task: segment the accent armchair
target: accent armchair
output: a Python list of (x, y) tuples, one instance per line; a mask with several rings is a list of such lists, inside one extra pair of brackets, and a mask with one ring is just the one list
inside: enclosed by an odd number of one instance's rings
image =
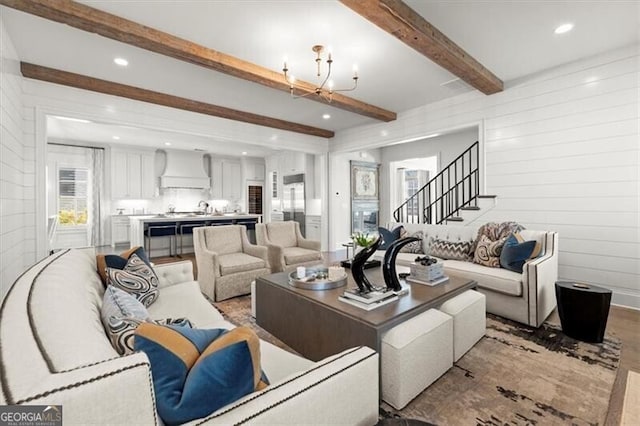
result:
[(287, 221), (283, 222), (275, 222), (264, 224), (256, 224), (256, 241), (259, 246), (266, 246), (268, 249), (270, 266), (273, 272), (292, 271), (298, 266), (307, 266), (316, 265), (322, 262), (321, 245), (319, 241), (311, 240), (304, 238), (301, 233), (299, 223), (294, 221)]
[(251, 244), (248, 239), (245, 226), (240, 225), (227, 225), (194, 228), (194, 245), (198, 274), (197, 280), (203, 293), (213, 300), (218, 301), (250, 293), (250, 284), (256, 277), (271, 273), (267, 248)]

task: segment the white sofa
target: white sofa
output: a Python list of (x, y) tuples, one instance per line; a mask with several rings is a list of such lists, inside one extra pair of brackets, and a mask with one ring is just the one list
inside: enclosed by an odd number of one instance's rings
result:
[[(541, 254), (536, 258), (526, 262), (522, 274), (505, 269), (488, 267), (471, 262), (455, 260), (443, 260), (445, 274), (475, 280), (478, 284), (478, 291), (486, 295), (486, 311), (522, 323), (536, 327), (540, 326), (556, 306), (555, 291), (555, 284), (558, 274), (558, 236), (557, 232), (524, 230), (519, 233), (527, 240), (537, 240), (541, 245)], [(402, 225), (410, 235), (418, 231), (423, 231), (424, 236), (423, 243), (424, 252), (428, 254), (428, 245), (431, 238), (450, 241), (472, 241), (476, 239), (479, 226), (434, 225), (405, 223), (389, 223), (388, 230)], [(421, 254), (400, 253), (395, 261), (397, 265), (407, 266)], [(375, 253), (374, 258), (382, 260), (385, 252), (380, 250)]]
[[(82, 424), (154, 425), (161, 423), (156, 411), (149, 360), (143, 352), (119, 357), (107, 338), (99, 316), (104, 290), (96, 271), (95, 251), (90, 248), (61, 251), (39, 262), (24, 273), (9, 290), (0, 308), (0, 404), (63, 405), (63, 424)], [(271, 385), (190, 424), (289, 424), (322, 423), (363, 425), (376, 423), (378, 419), (378, 356), (373, 350), (363, 347), (351, 349), (315, 363), (261, 341), (261, 363)], [(154, 319), (187, 317), (199, 328), (233, 328), (202, 295), (197, 282), (193, 281), (192, 263), (187, 261), (155, 267), (161, 286), (159, 299), (148, 309)]]

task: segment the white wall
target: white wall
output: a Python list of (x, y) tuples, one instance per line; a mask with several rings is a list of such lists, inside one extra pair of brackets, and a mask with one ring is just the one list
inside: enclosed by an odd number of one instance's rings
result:
[(478, 141), (478, 129), (475, 127), (460, 131), (442, 135), (437, 137), (399, 144), (381, 148), (381, 177), (380, 192), (381, 200), (380, 223), (390, 222), (393, 210), (398, 206), (394, 206), (390, 199), (390, 162), (418, 158), (437, 156), (439, 160), (438, 171), (445, 167), (455, 159), (475, 142)]
[(32, 145), (25, 146), (23, 115), (22, 80), (19, 69), (19, 59), (0, 16), (0, 162), (0, 300), (4, 296), (15, 279), (35, 260), (34, 201), (34, 150)]
[(381, 154), (379, 149), (370, 149), (356, 152), (338, 153), (329, 153), (329, 192), (328, 196), (329, 208), (331, 212), (328, 223), (329, 237), (329, 250), (334, 251), (340, 249), (344, 249), (341, 245), (341, 243), (350, 241), (351, 227), (350, 160), (365, 162), (380, 163), (381, 159)]
[[(332, 146), (339, 150), (353, 150), (377, 147), (384, 143), (415, 138), (451, 128), (480, 122), (486, 157), (486, 192), (498, 196), (498, 205), (486, 216), (486, 221), (516, 220), (528, 228), (556, 230), (560, 236), (559, 278), (601, 285), (614, 291), (614, 303), (640, 308), (640, 244), (639, 183), (640, 151), (639, 126), (640, 44), (550, 70), (506, 85), (504, 92), (488, 97), (475, 92), (401, 113), (395, 122), (358, 127), (338, 133)], [(331, 219), (337, 220), (343, 215), (340, 205), (332, 206)], [(348, 187), (346, 182), (333, 190), (344, 191)]]

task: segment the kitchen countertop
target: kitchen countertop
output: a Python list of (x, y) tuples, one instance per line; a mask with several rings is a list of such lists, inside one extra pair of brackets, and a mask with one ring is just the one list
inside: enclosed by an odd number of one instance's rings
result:
[(253, 219), (257, 222), (262, 222), (262, 215), (252, 214), (242, 214), (228, 213), (223, 215), (208, 215), (186, 214), (164, 215), (153, 215), (129, 216), (130, 224), (130, 241), (131, 247), (140, 246), (144, 246), (144, 232), (145, 224), (155, 223), (178, 222), (191, 222), (214, 221), (226, 220), (249, 219)]
[(163, 222), (201, 221), (208, 221), (236, 219), (260, 219), (263, 215), (249, 214), (242, 214), (229, 213), (221, 215), (200, 215), (186, 214), (164, 215), (145, 215), (129, 216), (131, 221), (152, 223)]

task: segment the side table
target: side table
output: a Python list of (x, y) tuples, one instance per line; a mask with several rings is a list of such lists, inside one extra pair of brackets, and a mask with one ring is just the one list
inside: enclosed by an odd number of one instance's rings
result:
[(601, 343), (603, 340), (607, 322), (612, 292), (607, 289), (593, 285), (562, 281), (557, 281), (555, 287), (558, 311), (563, 331), (567, 336), (587, 342)]

